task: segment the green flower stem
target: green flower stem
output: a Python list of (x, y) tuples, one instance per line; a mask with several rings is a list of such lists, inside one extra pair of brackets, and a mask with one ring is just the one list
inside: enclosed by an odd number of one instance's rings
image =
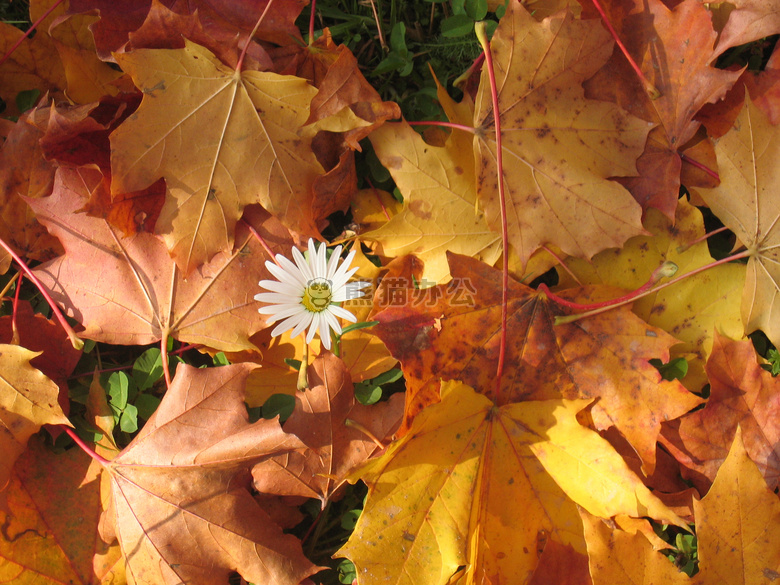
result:
[(308, 343), (304, 340), (304, 344), (303, 355), (301, 363), (299, 370), (297, 382), (297, 388), (299, 391), (303, 391), (309, 388), (307, 376), (308, 362), (308, 356), (309, 350)]

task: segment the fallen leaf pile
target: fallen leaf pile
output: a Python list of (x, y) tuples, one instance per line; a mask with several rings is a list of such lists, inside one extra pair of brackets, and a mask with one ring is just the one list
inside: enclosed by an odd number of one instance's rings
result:
[[(350, 49), (335, 42), (327, 29), (309, 45), (300, 33), (301, 0), (152, 0), (30, 0), (30, 20), (42, 19), (33, 38), (0, 23), (0, 54), (19, 44), (1, 66), (0, 239), (34, 270), (25, 274), (4, 248), (0, 255), (3, 295), (40, 285), (88, 343), (83, 353), (40, 305), (6, 295), (0, 320), (0, 581), (7, 584), (293, 584), (317, 582), (327, 557), (313, 557), (309, 539), (334, 524), (327, 512), (364, 482), (348, 537), (328, 542), (328, 556), (351, 561), (358, 585), (720, 583), (769, 584), (780, 578), (780, 380), (746, 335), (780, 346), (780, 83), (777, 49), (761, 72), (715, 66), (738, 46), (780, 33), (777, 3), (607, 0), (600, 15), (592, 3), (557, 2), (538, 10), (510, 0), (490, 42), (496, 101), (485, 64), (467, 83), (458, 103), (438, 84), (438, 102), (451, 123), (445, 131), (419, 133), (368, 82)], [(323, 237), (338, 211), (350, 214), (339, 239), (356, 250), (357, 276), (373, 284), (369, 297), (346, 304), (366, 326), (347, 331), (330, 352), (286, 334), (273, 339), (255, 296), (274, 256)], [(135, 346), (159, 361), (157, 374), (102, 371), (103, 356)], [(386, 169), (402, 198), (359, 183), (359, 161), (367, 147)], [(672, 563), (663, 532), (697, 540), (698, 572), (689, 578)], [(719, 221), (729, 231), (733, 257), (721, 263), (704, 227)], [(361, 396), (397, 374), (398, 365), (406, 388), (374, 404)], [(281, 396), (295, 406), (284, 422), (265, 412)], [(35, 106), (20, 112), (17, 95), (37, 89)], [(633, 69), (603, 19), (607, 19), (643, 77)], [(658, 288), (634, 298), (630, 293), (650, 282)], [(306, 533), (301, 510), (317, 516)], [(675, 377), (666, 373), (682, 361), (688, 368)], [(654, 277), (672, 262), (677, 274)], [(300, 367), (309, 387), (297, 389)]]

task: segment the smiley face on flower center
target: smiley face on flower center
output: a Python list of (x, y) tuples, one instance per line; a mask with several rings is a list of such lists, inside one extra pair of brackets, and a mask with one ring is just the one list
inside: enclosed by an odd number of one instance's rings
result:
[(304, 291), (302, 303), (307, 310), (313, 312), (321, 312), (330, 306), (333, 294), (330, 282), (323, 278), (316, 278), (309, 281)]

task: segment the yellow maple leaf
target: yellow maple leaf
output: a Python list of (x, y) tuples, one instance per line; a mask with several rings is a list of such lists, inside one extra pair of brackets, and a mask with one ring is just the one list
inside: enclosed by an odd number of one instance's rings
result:
[(416, 417), (409, 432), (356, 474), (370, 486), (365, 508), (349, 541), (336, 555), (349, 557), (355, 564), (362, 585), (410, 583), (444, 584), (464, 565), (468, 583), (489, 582), (490, 575), (501, 575), (506, 582), (523, 583), (538, 564), (536, 544), (539, 531), (546, 531), (553, 540), (585, 552), (576, 504), (604, 517), (620, 514), (651, 517), (681, 526), (683, 522), (644, 486), (603, 438), (578, 423), (575, 416), (589, 401), (546, 400), (510, 404), (500, 407), (460, 382), (443, 382), (441, 402), (425, 409)]
[(115, 81), (125, 75), (101, 60), (95, 52), (95, 43), (91, 26), (100, 19), (97, 15), (74, 14), (66, 15), (68, 3), (58, 3), (54, 0), (33, 0), (30, 4), (30, 21), (38, 23), (36, 30), (40, 34), (47, 36), (59, 55), (65, 77), (67, 83), (66, 92), (69, 101), (81, 104), (99, 101), (104, 95), (116, 95), (122, 87), (123, 91), (132, 91), (132, 84), (128, 78), (125, 83)]
[(312, 181), (324, 172), (311, 149), (311, 132), (301, 128), (309, 114), (309, 105), (317, 90), (301, 78), (257, 71), (237, 72), (221, 64), (209, 50), (188, 41), (182, 50), (143, 49), (114, 55), (118, 62), (145, 94), (140, 108), (111, 135), (112, 192), (131, 192), (146, 188), (161, 177), (166, 178), (168, 194), (155, 230), (163, 236), (169, 250), (185, 273), (233, 245), (234, 227), (246, 205), (257, 202), (302, 234), (316, 233), (310, 202)]
[[(117, 82), (123, 75), (98, 58), (95, 52), (94, 38), (89, 26), (99, 19), (95, 16), (73, 15), (63, 21), (60, 21), (50, 32), (52, 39), (61, 59), (67, 83), (67, 97), (76, 103), (84, 104), (99, 100), (105, 95), (115, 95), (120, 92)], [(128, 78), (125, 86), (132, 86)]]
[(742, 431), (739, 427), (728, 456), (719, 470), (712, 488), (701, 501), (694, 500), (694, 511), (699, 537), (698, 550), (701, 571), (694, 580), (698, 584), (705, 585), (749, 583), (758, 585), (775, 581), (780, 573), (780, 500), (767, 486), (761, 473), (746, 452), (742, 437)]
[(670, 585), (680, 585), (691, 582), (687, 576), (679, 571), (670, 561), (654, 548), (644, 533), (637, 530), (628, 531), (613, 529), (600, 519), (582, 511), (582, 517), (588, 548), (590, 570), (594, 585), (613, 585), (618, 583), (622, 585), (648, 585), (659, 583)]
[[(612, 48), (608, 31), (596, 20), (577, 20), (568, 12), (561, 12), (540, 22), (536, 21), (519, 2), (511, 2), (491, 42), (494, 59), (503, 142), (504, 179), (507, 200), (506, 209), (510, 242), (524, 263), (542, 244), (553, 243), (568, 255), (589, 258), (605, 248), (621, 246), (628, 238), (642, 233), (640, 207), (625, 189), (608, 177), (636, 175), (635, 161), (642, 151), (651, 125), (629, 115), (614, 104), (586, 99), (581, 84), (609, 58)], [(499, 229), (502, 214), (498, 196), (494, 113), (486, 69), (484, 67), (476, 100), (474, 149), (478, 165), (477, 180), (478, 192), (490, 226)]]
[(780, 128), (771, 125), (763, 112), (753, 104), (747, 94), (744, 105), (731, 130), (718, 140), (715, 147), (721, 183), (715, 189), (701, 189), (699, 193), (712, 210), (746, 247), (749, 255), (741, 312), (746, 334), (760, 328), (775, 345), (780, 345), (780, 220), (780, 201), (775, 192), (780, 180)]
[[(121, 554), (118, 544), (95, 534), (102, 510), (101, 482), (107, 475), (101, 473), (101, 467), (78, 447), (56, 455), (46, 444), (43, 436), (33, 436), (27, 450), (14, 468), (10, 482), (3, 494), (7, 501), (5, 507), (0, 507), (0, 581), (17, 585), (54, 585), (66, 583), (73, 585), (125, 585), (125, 559)], [(77, 511), (77, 518), (73, 517), (73, 510)]]
[(479, 258), (490, 264), (494, 263), (500, 255), (500, 234), (489, 229), (483, 213), (475, 207), (476, 198), (473, 156), (470, 149), (471, 139), (468, 134), (456, 131), (449, 138), (445, 147), (436, 147), (425, 143), (420, 135), (405, 123), (383, 125), (369, 136), (380, 161), (388, 168), (404, 197), (404, 209), (379, 228), (361, 236), (367, 239), (380, 242), (382, 254), (393, 257), (414, 254), (424, 261), (423, 278), (434, 283), (448, 280), (449, 274), (446, 252), (450, 251)]
[[(30, 40), (21, 43), (0, 69), (0, 96), (8, 106), (7, 115), (19, 115), (15, 99), (19, 92), (33, 89), (37, 89), (42, 93), (49, 91), (54, 95), (61, 96), (66, 84), (66, 80), (62, 65), (56, 53), (55, 48), (49, 36), (41, 34)], [(25, 34), (10, 24), (0, 23), (0, 54), (5, 54)]]

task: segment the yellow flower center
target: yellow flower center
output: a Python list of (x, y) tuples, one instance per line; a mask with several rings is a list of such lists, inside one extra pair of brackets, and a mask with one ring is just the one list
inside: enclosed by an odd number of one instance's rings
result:
[(331, 300), (333, 295), (330, 283), (326, 280), (322, 278), (315, 278), (309, 282), (304, 291), (302, 302), (303, 305), (308, 311), (317, 313), (323, 311), (331, 304)]

